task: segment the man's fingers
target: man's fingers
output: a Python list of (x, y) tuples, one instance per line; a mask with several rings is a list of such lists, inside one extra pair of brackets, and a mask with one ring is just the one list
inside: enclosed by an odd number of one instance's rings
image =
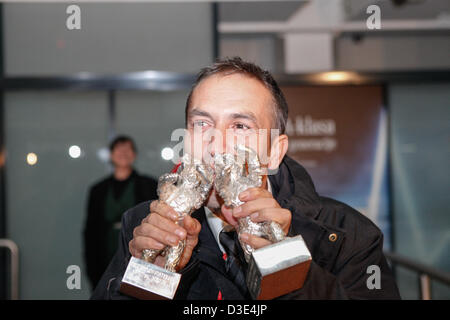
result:
[(190, 217), (192, 216), (187, 215), (184, 219), (183, 223), (186, 231), (189, 236), (197, 236), (201, 229), (201, 225), (199, 221), (197, 219)]
[(183, 252), (176, 270), (182, 269), (188, 263), (191, 258), (193, 250), (196, 246), (198, 242), (198, 235), (201, 229), (201, 225), (198, 220), (187, 215), (184, 219), (184, 227), (187, 232), (186, 242), (186, 246)]
[(141, 258), (142, 254), (143, 249), (151, 249), (160, 250), (164, 248), (165, 246), (163, 243), (159, 242), (152, 238), (144, 237), (140, 237), (140, 236), (132, 239), (129, 243), (129, 250), (132, 256), (136, 257), (137, 258)]
[(182, 255), (179, 265), (180, 269), (188, 262), (192, 254), (193, 248), (197, 245), (198, 239), (198, 234), (202, 226), (199, 221), (189, 216), (184, 217), (183, 224), (178, 225), (176, 222), (179, 218), (179, 214), (172, 208), (163, 202), (156, 200), (150, 203), (150, 209), (151, 213), (143, 220), (139, 226), (134, 229), (133, 234), (133, 238), (129, 243), (129, 250), (132, 255), (138, 258), (142, 258), (142, 251), (145, 249), (153, 249), (160, 250), (167, 246), (176, 246), (181, 239), (186, 239), (186, 247)]
[(164, 217), (173, 221), (175, 221), (178, 219), (179, 215), (172, 207), (163, 202), (158, 200), (155, 200), (151, 202), (150, 207), (150, 212), (155, 212)]
[(233, 226), (235, 227), (238, 225), (238, 221), (233, 217), (233, 209), (231, 208), (226, 207), (225, 204), (222, 204), (221, 209), (222, 214), (227, 222)]
[(245, 203), (240, 206), (233, 209), (233, 216), (236, 218), (244, 217), (256, 212), (266, 208), (280, 208), (280, 207), (277, 201), (272, 197), (268, 198), (261, 198), (250, 201)]
[(252, 248), (257, 249), (264, 247), (272, 243), (269, 240), (259, 237), (251, 235), (247, 233), (242, 233), (240, 236), (240, 240), (245, 243), (251, 246)]
[(281, 208), (266, 208), (250, 214), (250, 217), (253, 222), (258, 222), (273, 221), (277, 223), (282, 227), (283, 231), (287, 234), (291, 221), (292, 216), (289, 210)]
[(250, 188), (240, 193), (239, 198), (241, 201), (245, 201), (245, 202), (253, 200), (260, 198), (271, 198), (274, 196), (266, 189), (262, 188), (258, 188), (254, 187), (256, 188)]
[(191, 258), (193, 250), (197, 243), (198, 239), (196, 237), (195, 241), (194, 238), (192, 241), (196, 243), (192, 245), (189, 244), (189, 240), (186, 242), (188, 242), (186, 247), (181, 257), (177, 267), (176, 266), (177, 271), (182, 270), (180, 269), (184, 268)]
[(152, 238), (157, 241), (163, 243), (167, 245), (173, 246), (177, 245), (180, 239), (176, 234), (163, 230), (159, 228), (154, 225), (145, 223), (136, 228), (134, 232), (134, 238), (142, 237), (147, 238)]
[(186, 236), (186, 230), (171, 220), (157, 214), (151, 214), (148, 219), (148, 223), (144, 223), (141, 225), (153, 225), (167, 232), (176, 234), (180, 239), (184, 239)]

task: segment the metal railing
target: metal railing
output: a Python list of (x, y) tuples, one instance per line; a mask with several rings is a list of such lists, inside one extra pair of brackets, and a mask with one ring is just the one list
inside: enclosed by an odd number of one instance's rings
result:
[(10, 252), (10, 272), (11, 276), (10, 283), (10, 300), (18, 300), (19, 296), (19, 251), (18, 247), (15, 242), (9, 239), (0, 239), (0, 248), (7, 248)]
[[(416, 262), (399, 254), (391, 252), (384, 252), (386, 257), (394, 267), (398, 265), (404, 268), (414, 271), (418, 274), (420, 293), (420, 298), (423, 300), (432, 300), (431, 285), (431, 280), (437, 281), (450, 287), (450, 274), (424, 264)], [(11, 276), (10, 283), (10, 299), (14, 300), (18, 300), (19, 296), (19, 249), (15, 242), (9, 239), (0, 239), (0, 248), (7, 248), (10, 252), (10, 272)]]
[(410, 259), (396, 253), (388, 252), (384, 253), (388, 260), (390, 260), (394, 267), (397, 265), (415, 272), (418, 274), (418, 278), (420, 293), (420, 299), (425, 300), (432, 300), (431, 284), (431, 280), (437, 281), (450, 287), (450, 273), (444, 272), (424, 264), (416, 262)]

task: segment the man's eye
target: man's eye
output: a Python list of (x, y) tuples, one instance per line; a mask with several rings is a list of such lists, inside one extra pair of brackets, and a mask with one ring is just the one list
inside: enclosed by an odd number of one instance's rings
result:
[(251, 128), (250, 127), (244, 124), (240, 123), (236, 123), (234, 126), (235, 129), (243, 130), (247, 130)]
[(207, 122), (202, 120), (196, 120), (198, 121), (194, 121), (193, 124), (194, 127), (205, 127), (207, 124)]

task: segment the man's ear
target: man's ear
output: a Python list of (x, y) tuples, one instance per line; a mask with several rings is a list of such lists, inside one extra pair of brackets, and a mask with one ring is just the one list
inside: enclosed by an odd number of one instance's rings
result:
[(274, 138), (272, 142), (271, 149), (270, 158), (268, 166), (268, 169), (273, 170), (278, 168), (282, 161), (288, 149), (288, 136), (284, 134), (283, 134)]

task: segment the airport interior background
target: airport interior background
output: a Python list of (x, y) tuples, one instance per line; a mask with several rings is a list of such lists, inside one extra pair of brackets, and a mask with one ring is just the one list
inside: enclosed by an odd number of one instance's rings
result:
[[(81, 24), (71, 26), (70, 20), (75, 12), (68, 9), (70, 3), (1, 3), (0, 58), (1, 89), (0, 102), (0, 299), (89, 299), (92, 289), (84, 274), (82, 234), (86, 217), (87, 192), (91, 185), (111, 173), (107, 144), (118, 134), (127, 134), (135, 139), (139, 152), (135, 167), (141, 173), (157, 178), (174, 167), (174, 147), (179, 141), (170, 136), (175, 128), (184, 128), (184, 109), (186, 98), (197, 72), (216, 58), (238, 56), (261, 65), (275, 75), (290, 105), (288, 133), (290, 140), (289, 154), (303, 165), (311, 175), (319, 193), (348, 203), (370, 218), (384, 232), (385, 250), (394, 272), (403, 299), (450, 299), (450, 2), (446, 0), (306, 0), (300, 1), (97, 3), (80, 2), (77, 6)], [(68, 288), (68, 267), (74, 265), (81, 268), (81, 288)]]

